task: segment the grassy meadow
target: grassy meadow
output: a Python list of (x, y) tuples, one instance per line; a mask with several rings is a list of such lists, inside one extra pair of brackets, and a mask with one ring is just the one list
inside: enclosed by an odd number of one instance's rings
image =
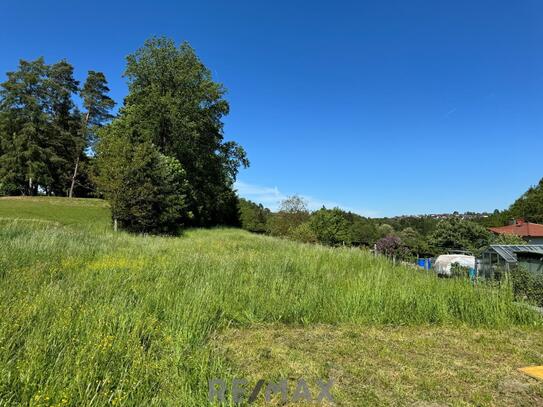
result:
[(69, 199), (57, 197), (2, 197), (0, 200), (0, 220), (15, 220), (22, 219), (37, 222), (68, 226), (72, 225), (80, 229), (85, 228), (101, 232), (109, 231), (111, 223), (110, 214), (107, 203), (103, 200), (97, 199), (81, 199), (77, 198)]
[[(500, 380), (512, 380), (524, 389), (513, 400), (520, 405), (543, 401), (542, 384), (515, 372), (524, 364), (543, 364), (542, 316), (514, 302), (509, 288), (473, 287), (466, 281), (437, 279), (430, 273), (393, 265), (361, 249), (333, 249), (261, 236), (234, 229), (188, 230), (180, 237), (137, 236), (111, 232), (107, 205), (98, 200), (70, 200), (58, 198), (0, 198), (0, 405), (64, 406), (145, 405), (207, 406), (207, 379), (214, 377), (272, 378), (279, 374), (317, 377), (335, 376), (339, 405), (408, 405), (417, 398), (443, 405), (500, 405)], [(465, 387), (456, 378), (448, 398), (436, 383), (441, 382), (445, 388), (455, 362), (475, 366), (463, 380), (476, 382), (494, 369), (493, 385)], [(391, 373), (389, 379), (402, 380), (402, 369), (412, 380), (399, 391), (387, 391), (390, 365), (401, 370), (397, 375)], [(448, 354), (448, 346), (424, 342), (424, 338), (449, 336), (457, 339), (453, 354)], [(496, 376), (494, 361), (502, 354), (504, 377)], [(431, 384), (423, 373), (430, 363), (435, 369)], [(439, 353), (449, 368), (440, 365)], [(466, 347), (463, 357), (454, 356)], [(328, 363), (341, 369), (326, 369)], [(304, 371), (304, 365), (318, 367)], [(394, 340), (402, 337), (402, 347)]]

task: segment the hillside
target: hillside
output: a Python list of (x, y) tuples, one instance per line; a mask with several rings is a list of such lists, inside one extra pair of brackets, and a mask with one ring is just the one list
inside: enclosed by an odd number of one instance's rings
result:
[(0, 197), (0, 219), (21, 219), (39, 222), (50, 222), (67, 226), (71, 225), (79, 228), (86, 227), (90, 227), (96, 230), (103, 231), (107, 230), (111, 224), (109, 207), (106, 201), (98, 199), (81, 199), (75, 198), (71, 199), (51, 197)]
[[(508, 288), (492, 289), (456, 280), (447, 281), (410, 268), (392, 266), (389, 262), (360, 249), (333, 249), (250, 234), (236, 229), (190, 230), (180, 237), (138, 236), (111, 232), (107, 207), (101, 201), (40, 198), (0, 199), (0, 314), (8, 316), (0, 321), (0, 399), (9, 404), (58, 405), (171, 405), (198, 406), (206, 404), (208, 378), (248, 377), (252, 380), (307, 376), (308, 381), (331, 376), (338, 382), (333, 392), (340, 405), (400, 404), (415, 400), (440, 403), (451, 402), (439, 384), (450, 381), (451, 391), (459, 400), (478, 405), (499, 405), (501, 391), (508, 393), (506, 400), (523, 406), (543, 401), (543, 385), (515, 371), (524, 364), (543, 364), (542, 318), (528, 309), (514, 304)], [(405, 387), (391, 389), (390, 381), (398, 380), (407, 374)], [(427, 341), (442, 336), (451, 337), (450, 341)], [(442, 362), (436, 356), (451, 351)], [(503, 362), (496, 371), (497, 359)]]

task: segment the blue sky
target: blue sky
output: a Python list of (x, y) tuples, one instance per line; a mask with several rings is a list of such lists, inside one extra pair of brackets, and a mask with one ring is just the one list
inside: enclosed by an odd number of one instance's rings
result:
[(299, 194), (308, 198), (311, 207), (338, 206), (371, 216), (503, 209), (543, 175), (543, 2), (535, 0), (511, 1), (317, 1), (230, 2), (200, 1), (35, 1), (21, 0), (2, 4), (0, 74), (15, 68), (19, 58), (30, 59), (43, 55), (49, 63), (65, 57), (75, 66), (78, 79), (83, 80), (88, 69), (101, 70), (107, 75), (114, 99), (121, 103), (127, 89), (122, 74), (126, 57), (152, 35), (165, 35), (179, 41), (188, 40), (218, 81), (226, 85), (232, 113), (225, 120), (226, 137), (240, 142), (247, 149), (252, 165), (239, 173), (239, 194), (273, 207), (286, 195)]

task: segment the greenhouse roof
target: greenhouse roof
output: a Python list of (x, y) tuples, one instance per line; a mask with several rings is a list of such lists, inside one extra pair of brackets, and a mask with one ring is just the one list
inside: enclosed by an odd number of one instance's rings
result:
[(503, 258), (508, 262), (512, 262), (513, 263), (517, 261), (516, 253), (528, 253), (539, 254), (543, 255), (543, 245), (490, 245), (488, 250), (492, 250), (499, 254)]

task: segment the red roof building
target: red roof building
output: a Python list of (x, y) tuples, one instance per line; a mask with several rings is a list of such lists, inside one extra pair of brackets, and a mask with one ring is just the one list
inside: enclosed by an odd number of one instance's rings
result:
[(496, 227), (490, 228), (490, 231), (497, 234), (510, 234), (519, 236), (523, 238), (530, 244), (543, 244), (543, 225), (534, 223), (526, 222), (521, 219), (517, 219), (514, 224), (506, 226), (500, 227)]

